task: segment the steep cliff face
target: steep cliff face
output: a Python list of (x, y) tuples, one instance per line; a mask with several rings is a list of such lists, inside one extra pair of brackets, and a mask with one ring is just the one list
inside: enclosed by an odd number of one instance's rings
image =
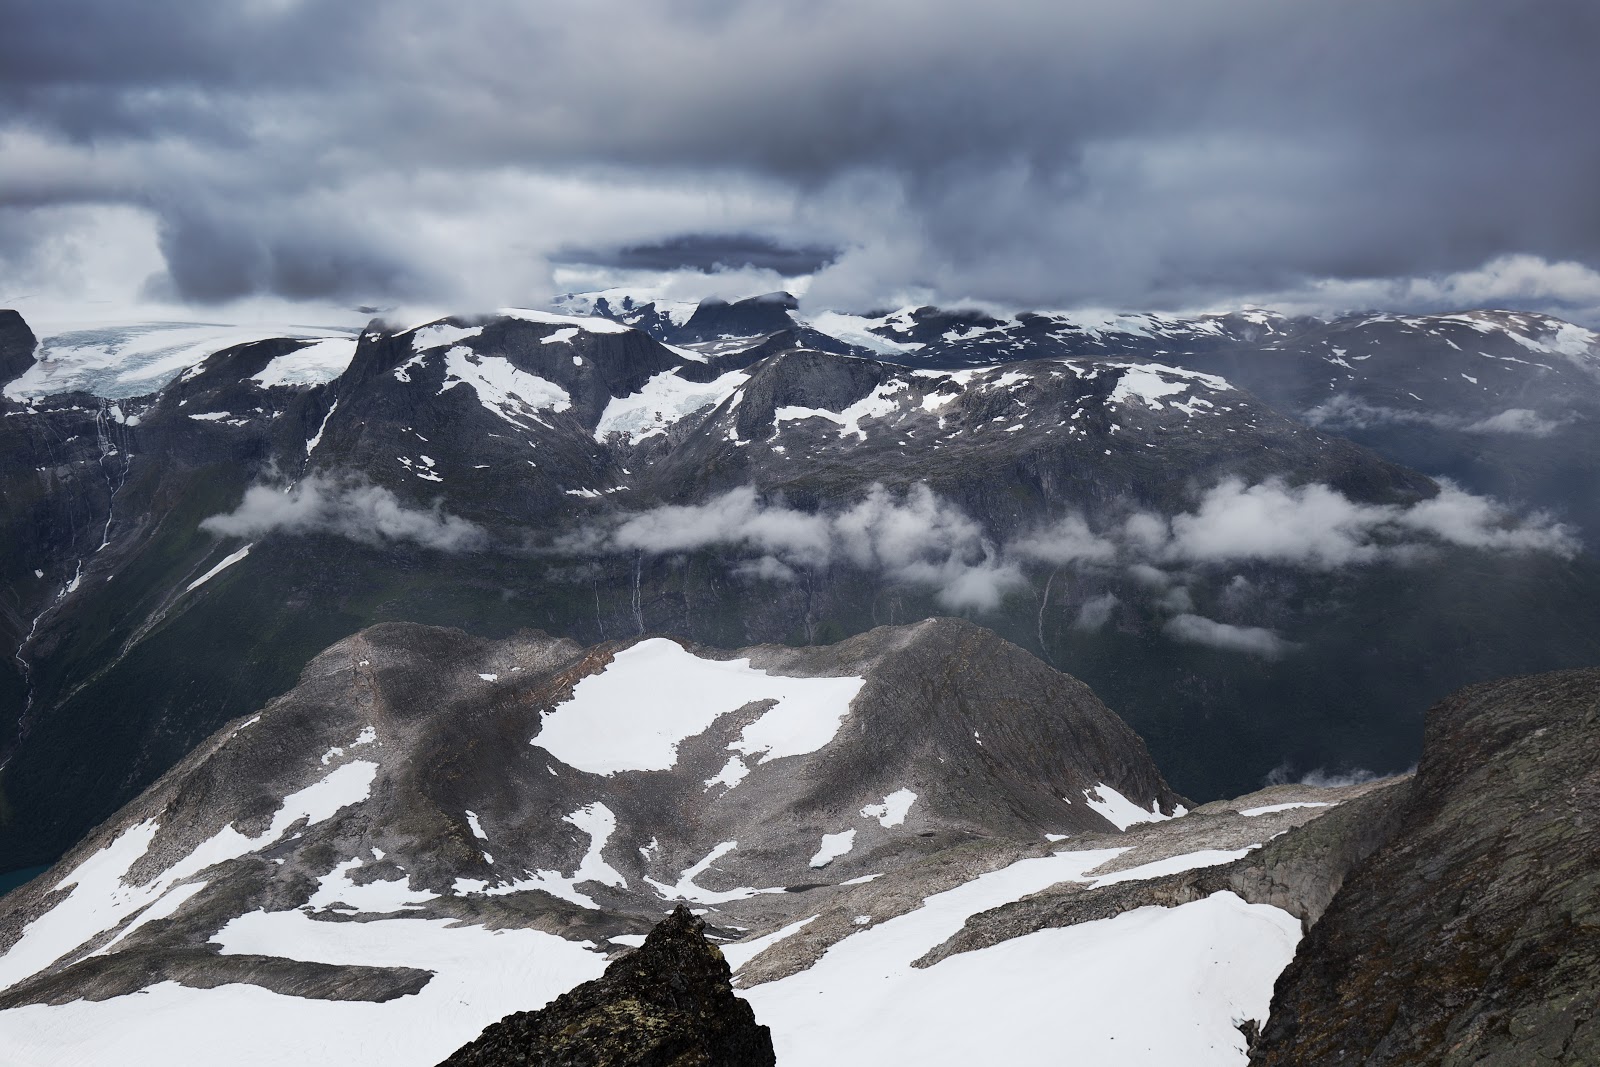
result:
[(640, 948), (613, 962), (601, 978), (582, 984), (538, 1011), (518, 1012), (487, 1028), (481, 1036), (445, 1060), (439, 1067), (515, 1067), (532, 1063), (548, 1067), (773, 1067), (775, 1060), (770, 1030), (757, 1022), (749, 1004), (733, 993), (730, 969), (721, 952), (705, 938), (705, 924), (682, 905), (654, 928)]
[(1401, 829), (1347, 880), (1278, 982), (1270, 1020), (1250, 1060), (1258, 1067), (1346, 1064), (1534, 1065), (1600, 1063), (1600, 777), (1600, 669), (1554, 673), (1482, 684), (1460, 692), (1429, 712), (1423, 760), (1398, 820)]

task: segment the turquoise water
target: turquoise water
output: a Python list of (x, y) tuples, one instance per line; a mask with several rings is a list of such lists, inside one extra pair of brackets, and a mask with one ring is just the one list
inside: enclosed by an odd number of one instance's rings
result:
[(0, 874), (0, 897), (13, 890), (20, 887), (46, 871), (49, 867), (39, 866), (38, 867), (24, 868)]

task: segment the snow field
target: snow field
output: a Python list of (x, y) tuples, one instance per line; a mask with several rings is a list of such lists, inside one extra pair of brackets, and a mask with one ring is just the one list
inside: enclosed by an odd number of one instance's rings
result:
[(1125, 830), (1136, 824), (1160, 821), (1180, 816), (1186, 812), (1180, 807), (1172, 817), (1162, 814), (1159, 809), (1159, 802), (1153, 801), (1151, 809), (1147, 810), (1140, 807), (1109, 786), (1102, 783), (1094, 788), (1084, 791), (1084, 800), (1090, 807), (1120, 830)]
[[(1044, 931), (948, 958), (924, 970), (910, 964), (958, 932), (969, 916), (1063, 881), (1090, 881), (1089, 872), (1127, 850), (1107, 848), (1025, 860), (929, 898), (922, 908), (868, 928), (836, 944), (809, 970), (744, 991), (759, 1020), (772, 1028), (779, 1061), (791, 1067), (913, 1062), (930, 1065), (1091, 1063), (1108, 1067), (1242, 1067), (1245, 1059), (1236, 1019), (1265, 1019), (1275, 978), (1291, 958), (1300, 935), (1299, 921), (1277, 908), (1247, 904), (1229, 892), (1171, 909), (1143, 908), (1110, 919)], [(1145, 865), (1107, 878), (1131, 880), (1219, 862), (1233, 854), (1202, 852)]]
[(575, 985), (601, 975), (607, 961), (590, 947), (535, 930), (488, 930), (444, 920), (382, 919), (369, 922), (327, 922), (293, 911), (241, 915), (216, 935), (224, 954), (258, 953), (323, 963), (418, 967), (436, 972), (422, 992), (383, 1003), (323, 1001), (281, 995), (250, 985), (227, 985), (204, 991), (166, 982), (136, 994), (99, 1002), (79, 1001), (59, 1007), (27, 1007), (0, 1013), (0, 1047), (4, 1047), (7, 1067), (211, 1067), (219, 1062), (245, 1067), (278, 1067), (291, 1063), (430, 1067), (505, 1015), (545, 1003)]
[(4, 396), (16, 401), (79, 389), (107, 399), (121, 399), (151, 393), (176, 376), (199, 365), (216, 352), (232, 346), (279, 337), (307, 339), (331, 344), (316, 357), (317, 364), (328, 366), (346, 346), (353, 357), (355, 341), (347, 332), (284, 325), (260, 327), (166, 322), (123, 324), (35, 324), (39, 342), (35, 363), (20, 377), (5, 385)]
[(357, 342), (354, 338), (337, 337), (320, 340), (283, 356), (276, 357), (259, 373), (250, 380), (264, 387), (324, 384), (336, 379), (347, 369), (355, 354)]
[[(604, 775), (633, 770), (667, 770), (676, 764), (678, 745), (710, 728), (718, 718), (755, 701), (770, 699), (778, 702), (743, 730), (730, 749), (762, 760), (812, 752), (831, 742), (865, 680), (858, 678), (785, 678), (750, 667), (749, 660), (701, 660), (670, 639), (653, 638), (624, 649), (600, 673), (584, 678), (575, 686), (571, 698), (548, 714), (532, 743), (573, 768)], [(722, 777), (742, 778), (744, 774), (725, 768)]]
[(708, 383), (695, 383), (687, 381), (671, 371), (665, 371), (650, 378), (638, 393), (609, 401), (598, 422), (594, 434), (595, 440), (602, 442), (615, 433), (634, 443), (665, 433), (672, 425), (699, 410), (719, 406), (750, 378), (746, 371), (732, 371)]

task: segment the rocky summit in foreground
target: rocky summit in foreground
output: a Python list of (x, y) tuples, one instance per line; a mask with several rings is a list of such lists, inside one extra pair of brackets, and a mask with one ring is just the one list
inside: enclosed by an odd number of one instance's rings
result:
[(682, 905), (652, 931), (641, 948), (613, 962), (602, 977), (567, 992), (541, 1010), (516, 1013), (487, 1028), (481, 1036), (445, 1060), (439, 1067), (514, 1067), (535, 1064), (545, 1067), (772, 1067), (775, 1062), (770, 1029), (757, 1023), (750, 1005), (733, 993), (729, 966), (720, 951), (705, 938), (705, 924)]
[(1424, 756), (1390, 842), (1350, 876), (1279, 981), (1269, 1022), (1250, 1061), (1258, 1067), (1427, 1064), (1448, 1067), (1528, 1067), (1600, 1063), (1600, 767), (1600, 669), (1554, 673), (1482, 684), (1457, 693), (1430, 712)]

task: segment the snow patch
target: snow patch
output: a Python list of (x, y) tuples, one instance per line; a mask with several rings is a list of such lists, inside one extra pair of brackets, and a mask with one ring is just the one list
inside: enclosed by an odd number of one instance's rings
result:
[(576, 890), (576, 885), (591, 882), (616, 888), (627, 888), (626, 879), (604, 860), (603, 851), (616, 827), (616, 817), (604, 803), (595, 802), (567, 815), (564, 820), (589, 836), (589, 846), (576, 871), (570, 876), (551, 870), (539, 870), (513, 882), (491, 886), (482, 880), (459, 878), (453, 883), (453, 892), (458, 895), (479, 894), (495, 896), (530, 890), (540, 890), (588, 909), (599, 910), (599, 905), (590, 897)]
[(722, 891), (706, 889), (696, 884), (696, 879), (710, 869), (714, 862), (737, 848), (737, 841), (726, 841), (719, 844), (701, 860), (681, 874), (676, 884), (669, 886), (648, 877), (644, 880), (666, 899), (679, 899), (701, 904), (714, 905), (747, 898), (755, 895), (786, 892), (783, 887), (761, 888), (743, 887)]
[(426, 350), (447, 345), (454, 345), (464, 340), (478, 336), (482, 333), (482, 326), (472, 327), (460, 327), (447, 323), (438, 323), (418, 328), (414, 331), (412, 339), (413, 351), (420, 353)]
[(1091, 789), (1084, 790), (1085, 801), (1091, 808), (1118, 828), (1125, 831), (1131, 826), (1142, 823), (1162, 821), (1185, 813), (1180, 807), (1174, 816), (1163, 815), (1159, 809), (1159, 801), (1152, 801), (1152, 807), (1148, 810), (1141, 808), (1114, 789), (1102, 783)]
[(1281, 811), (1304, 808), (1318, 808), (1334, 806), (1326, 802), (1290, 802), (1249, 808), (1239, 810), (1238, 814), (1247, 817), (1253, 817)]
[(782, 422), (816, 418), (821, 418), (838, 424), (840, 438), (854, 434), (861, 441), (867, 440), (867, 432), (859, 427), (862, 420), (869, 418), (882, 418), (898, 411), (899, 405), (896, 395), (910, 388), (905, 381), (895, 380), (878, 384), (867, 396), (850, 405), (840, 412), (796, 406), (786, 406), (775, 409), (774, 424), (781, 427)]
[(523, 429), (531, 428), (520, 418), (537, 411), (567, 411), (571, 406), (571, 396), (557, 384), (518, 369), (503, 357), (479, 355), (464, 347), (454, 347), (446, 352), (446, 378), (439, 391), (440, 395), (458, 385), (465, 384), (475, 392), (484, 407), (509, 423)]
[(848, 853), (853, 847), (856, 830), (851, 829), (835, 834), (824, 834), (817, 852), (810, 858), (809, 865), (813, 868), (826, 867), (832, 860)]
[(314, 435), (306, 441), (305, 450), (307, 457), (311, 455), (322, 439), (329, 422), (338, 408), (338, 401), (335, 400), (324, 417)]
[(516, 308), (502, 308), (497, 311), (500, 316), (536, 323), (570, 327), (586, 332), (598, 334), (618, 334), (632, 332), (632, 327), (602, 317), (580, 317), (566, 316), (537, 310)]
[(737, 971), (750, 961), (775, 944), (790, 937), (819, 917), (817, 914), (812, 916), (796, 921), (768, 934), (746, 941), (725, 945), (719, 947), (731, 970)]
[(863, 807), (860, 812), (863, 817), (876, 818), (884, 828), (890, 828), (902, 825), (910, 809), (918, 795), (908, 789), (902, 788), (885, 797), (882, 803)]
[(414, 909), (438, 896), (434, 893), (410, 889), (409, 875), (393, 881), (377, 880), (358, 885), (349, 878), (349, 871), (362, 866), (362, 860), (358, 857), (340, 863), (319, 881), (318, 887), (307, 903), (315, 911), (330, 910), (382, 914)]
[[(1230, 389), (1229, 383), (1224, 379), (1214, 375), (1156, 364), (1109, 364), (1123, 372), (1108, 399), (1110, 403), (1125, 404), (1135, 399), (1145, 406), (1156, 409), (1165, 407), (1161, 399), (1186, 392), (1196, 386), (1203, 386), (1214, 391)], [(1178, 408), (1178, 402), (1167, 401)]]

